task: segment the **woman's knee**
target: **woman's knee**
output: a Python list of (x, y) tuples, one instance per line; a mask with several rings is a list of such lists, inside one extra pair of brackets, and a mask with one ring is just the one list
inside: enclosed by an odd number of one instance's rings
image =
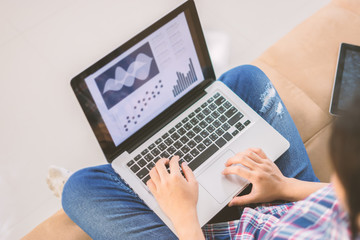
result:
[(98, 180), (102, 178), (101, 175), (104, 175), (108, 167), (107, 165), (101, 165), (103, 166), (91, 167), (82, 169), (72, 174), (65, 184), (62, 195), (62, 201), (63, 209), (67, 212), (78, 205), (83, 203), (85, 199), (89, 199), (93, 193), (96, 187)]
[(76, 202), (81, 198), (83, 197), (83, 193), (88, 191), (84, 190), (88, 187), (89, 187), (88, 182), (83, 177), (88, 175), (89, 168), (85, 168), (78, 171), (72, 174), (65, 184), (63, 189), (62, 196), (62, 202), (63, 208), (67, 214), (70, 211), (75, 202)]
[(243, 65), (230, 70), (222, 75), (219, 79), (221, 81), (228, 87), (236, 94), (250, 105), (254, 98), (258, 99), (259, 97), (267, 88), (272, 87), (272, 85), (267, 77), (262, 70), (255, 66), (249, 65)]
[(228, 71), (222, 75), (219, 79), (219, 80), (224, 82), (225, 83), (240, 83), (248, 85), (247, 83), (251, 83), (252, 86), (255, 82), (261, 80), (259, 81), (263, 82), (265, 78), (267, 81), (267, 77), (261, 69), (255, 66), (251, 65), (243, 65), (234, 68)]

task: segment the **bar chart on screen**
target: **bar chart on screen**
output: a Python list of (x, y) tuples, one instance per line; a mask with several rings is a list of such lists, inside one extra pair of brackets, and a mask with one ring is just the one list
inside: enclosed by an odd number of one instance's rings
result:
[(180, 72), (176, 72), (178, 78), (176, 81), (176, 86), (175, 84), (172, 91), (175, 98), (177, 96), (186, 89), (193, 83), (197, 81), (197, 77), (194, 68), (191, 58), (189, 58), (189, 62), (188, 67), (189, 65), (189, 71), (185, 74)]

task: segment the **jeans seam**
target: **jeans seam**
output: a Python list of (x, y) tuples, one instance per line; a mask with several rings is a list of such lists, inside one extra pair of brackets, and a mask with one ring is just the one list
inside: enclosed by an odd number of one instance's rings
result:
[(138, 196), (128, 184), (120, 177), (115, 174), (109, 173), (108, 173), (115, 182), (119, 185), (120, 185), (123, 190), (132, 195), (136, 197), (138, 197)]

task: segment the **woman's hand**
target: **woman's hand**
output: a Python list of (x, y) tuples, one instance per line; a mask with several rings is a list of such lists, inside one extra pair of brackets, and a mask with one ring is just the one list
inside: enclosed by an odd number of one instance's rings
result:
[[(173, 223), (179, 238), (190, 239), (202, 239), (203, 235), (198, 220), (196, 208), (198, 197), (198, 183), (192, 171), (184, 161), (181, 166), (186, 179), (182, 175), (180, 171), (179, 160), (179, 156), (174, 156), (171, 160), (162, 158), (156, 163), (155, 167), (151, 169), (150, 174), (151, 179), (147, 183), (147, 185), (163, 211)], [(166, 164), (169, 164), (170, 174), (166, 168)]]
[(246, 205), (252, 203), (262, 203), (282, 199), (283, 195), (282, 189), (284, 186), (287, 180), (276, 165), (270, 160), (267, 157), (261, 149), (251, 148), (244, 152), (240, 152), (228, 160), (225, 165), (226, 167), (222, 174), (226, 175), (233, 174), (238, 175), (250, 181), (253, 185), (252, 189), (250, 194), (233, 198), (234, 199), (230, 201), (229, 206), (238, 205)]

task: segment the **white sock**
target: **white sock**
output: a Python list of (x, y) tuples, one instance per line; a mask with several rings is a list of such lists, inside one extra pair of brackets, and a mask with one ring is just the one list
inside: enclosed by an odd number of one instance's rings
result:
[(69, 177), (74, 173), (64, 168), (55, 166), (50, 166), (48, 171), (48, 175), (46, 181), (50, 190), (53, 192), (56, 197), (61, 197), (61, 196), (63, 189), (64, 186)]

